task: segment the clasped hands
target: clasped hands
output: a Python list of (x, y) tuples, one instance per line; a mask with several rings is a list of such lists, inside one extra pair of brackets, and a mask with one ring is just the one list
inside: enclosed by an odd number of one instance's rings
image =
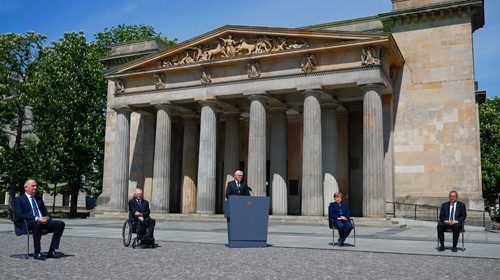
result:
[(449, 225), (453, 225), (458, 223), (458, 221), (454, 220), (445, 220), (444, 222)]
[(42, 224), (47, 224), (49, 220), (49, 217), (45, 216), (40, 217), (38, 218), (38, 222), (40, 222)]
[(347, 220), (347, 218), (343, 216), (341, 216), (336, 219), (338, 220)]
[(140, 221), (144, 221), (144, 217), (143, 217), (142, 213), (141, 213), (137, 211), (135, 212), (135, 216), (137, 216), (139, 220)]

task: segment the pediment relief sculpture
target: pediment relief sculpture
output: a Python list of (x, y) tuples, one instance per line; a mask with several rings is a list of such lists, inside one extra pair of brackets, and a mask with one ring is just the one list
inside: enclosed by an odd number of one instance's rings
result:
[(208, 43), (191, 47), (176, 55), (165, 59), (161, 63), (162, 67), (170, 67), (197, 62), (205, 61), (222, 58), (230, 58), (238, 56), (281, 51), (304, 48), (309, 46), (304, 40), (300, 39), (280, 37), (270, 37), (266, 36), (256, 37), (244, 37), (238, 38), (228, 35), (225, 37), (220, 37)]
[(164, 74), (160, 74), (162, 73), (158, 74), (154, 74), (154, 75), (156, 79), (155, 85), (155, 89), (164, 89), (166, 86)]
[(122, 80), (116, 79), (115, 81), (114, 79), (115, 89), (115, 93), (123, 93), (125, 90), (125, 88)]
[(253, 79), (259, 77), (260, 77), (261, 73), (260, 65), (258, 62), (252, 61), (251, 63), (247, 64), (247, 73), (249, 78)]
[(377, 50), (376, 49), (371, 47), (372, 48), (366, 48), (362, 50), (361, 59), (362, 65), (365, 66), (380, 65), (380, 57)]
[(302, 71), (306, 73), (308, 73), (314, 71), (316, 68), (316, 64), (315, 56), (312, 54), (310, 54), (302, 60), (301, 65)]
[(212, 78), (210, 73), (209, 70), (205, 69), (204, 69), (201, 74), (201, 78), (200, 80), (202, 84), (207, 85), (212, 83)]

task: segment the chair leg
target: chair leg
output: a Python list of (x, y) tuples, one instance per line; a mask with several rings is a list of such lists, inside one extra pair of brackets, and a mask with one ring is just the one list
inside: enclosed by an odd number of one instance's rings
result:
[(332, 228), (332, 248), (335, 244), (335, 230), (336, 229)]
[(462, 236), (462, 251), (464, 251), (465, 250), (464, 245), (464, 234), (463, 230), (461, 234)]
[(27, 246), (26, 257), (24, 258), (28, 259), (29, 257), (29, 243), (30, 235), (28, 230), (27, 237)]
[(354, 234), (354, 248), (356, 245), (356, 231), (355, 227), (353, 228)]

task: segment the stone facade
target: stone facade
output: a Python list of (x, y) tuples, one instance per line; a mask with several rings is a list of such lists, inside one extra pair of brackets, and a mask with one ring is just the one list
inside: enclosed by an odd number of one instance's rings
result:
[(294, 29), (226, 26), (173, 46), (119, 65), (111, 56), (102, 60), (112, 67), (108, 73), (108, 105), (103, 192), (99, 200), (101, 210), (126, 211), (124, 203), (136, 187), (142, 188), (155, 211), (209, 214), (221, 212), (226, 183), (237, 168), (244, 170), (254, 195), (272, 196), (272, 213), (278, 215), (325, 215), (334, 190), (346, 193), (354, 216), (382, 217), (391, 212), (385, 201), (404, 202), (437, 205), (447, 198), (449, 189), (456, 189), (469, 208), (482, 210), (480, 170), (479, 133), (473, 71), (472, 33), (484, 23), (482, 1), (431, 1), (393, 0), (393, 12), (372, 17)]

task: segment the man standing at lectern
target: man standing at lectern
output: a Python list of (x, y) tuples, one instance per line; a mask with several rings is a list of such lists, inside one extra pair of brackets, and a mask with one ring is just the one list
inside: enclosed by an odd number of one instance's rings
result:
[(438, 237), (440, 246), (437, 251), (444, 251), (444, 231), (447, 229), (452, 229), (453, 233), (453, 244), (452, 251), (457, 253), (457, 245), (460, 231), (466, 219), (466, 208), (464, 203), (457, 201), (458, 197), (458, 193), (455, 191), (451, 191), (449, 194), (449, 202), (443, 203), (441, 207), (440, 212), (439, 221), (437, 227)]
[(246, 182), (242, 181), (243, 177), (243, 172), (239, 170), (237, 170), (234, 175), (235, 180), (228, 182), (226, 190), (226, 199), (229, 199), (229, 195), (233, 195), (250, 196), (250, 191), (252, 191), (252, 189), (248, 186)]

